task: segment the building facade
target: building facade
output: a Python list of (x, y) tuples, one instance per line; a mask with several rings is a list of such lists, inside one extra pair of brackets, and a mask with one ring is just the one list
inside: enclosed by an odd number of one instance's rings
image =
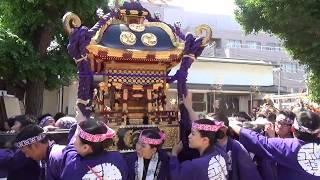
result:
[(181, 23), (182, 29), (186, 32), (193, 32), (196, 26), (200, 24), (208, 24), (213, 30), (213, 37), (212, 42), (209, 47), (206, 48), (201, 56), (209, 57), (239, 59), (262, 60), (281, 68), (274, 69), (274, 75), (273, 84), (278, 86), (282, 93), (298, 93), (306, 90), (304, 67), (299, 65), (298, 61), (291, 58), (287, 51), (282, 46), (281, 41), (271, 34), (261, 32), (261, 33), (245, 35), (245, 34), (241, 29), (240, 23), (239, 25), (233, 16), (214, 14), (214, 12), (211, 14), (186, 11), (181, 7), (171, 6), (160, 4), (154, 4), (147, 3), (142, 4), (153, 13), (157, 12), (161, 14), (164, 21), (173, 24), (178, 21)]
[[(214, 105), (216, 98), (213, 98), (211, 91), (219, 92), (216, 97), (222, 101), (226, 109), (231, 112), (242, 111), (249, 112), (254, 107), (259, 105), (263, 98), (262, 94), (285, 94), (302, 92), (306, 90), (305, 77), (305, 72), (303, 66), (300, 66), (297, 61), (292, 59), (282, 45), (281, 41), (271, 34), (260, 32), (262, 33), (251, 34), (247, 35), (243, 32), (233, 16), (192, 12), (185, 11), (183, 8), (174, 6), (150, 4), (144, 4), (152, 13), (159, 12), (163, 21), (173, 24), (179, 21), (184, 32), (193, 32), (196, 27), (200, 24), (208, 24), (213, 30), (213, 37), (209, 46), (204, 49), (199, 62), (206, 63), (205, 67), (199, 68), (199, 65), (195, 64), (191, 67), (188, 82), (192, 92), (197, 94), (194, 99), (194, 104), (201, 104), (202, 108), (195, 107), (198, 112), (206, 113), (215, 111)], [(253, 63), (261, 60), (272, 67), (267, 73), (252, 67), (246, 69), (240, 73), (236, 74), (237, 70), (242, 69), (242, 63), (247, 62)], [(213, 67), (205, 72), (206, 67), (211, 67), (212, 62), (203, 62), (207, 57), (216, 63), (218, 59), (231, 64), (221, 66)], [(273, 77), (268, 83), (264, 82), (261, 76), (257, 76), (265, 73)], [(227, 89), (232, 87), (234, 91), (245, 92), (246, 96), (241, 96), (237, 93), (229, 92)], [(199, 76), (200, 73), (205, 76), (209, 74), (213, 74), (209, 81), (208, 77), (193, 78)], [(251, 103), (251, 92), (259, 92), (259, 95), (255, 94)], [(247, 71), (252, 71), (249, 77), (245, 78)], [(257, 82), (263, 82), (267, 84), (259, 86)]]

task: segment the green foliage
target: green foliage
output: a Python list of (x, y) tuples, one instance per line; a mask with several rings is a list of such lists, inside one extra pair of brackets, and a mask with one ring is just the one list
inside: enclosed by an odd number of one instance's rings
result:
[(320, 102), (320, 58), (320, 10), (320, 4), (318, 0), (309, 0), (305, 1), (297, 0), (235, 0), (238, 7), (236, 11), (236, 17), (239, 22), (247, 33), (257, 32), (262, 31), (272, 33), (279, 37), (283, 41), (284, 45), (293, 58), (299, 60), (300, 63), (306, 65), (310, 73), (308, 84), (312, 99), (317, 102)]
[(311, 72), (310, 74), (309, 72), (308, 82), (307, 80), (308, 84), (309, 92), (312, 96), (314, 100), (318, 100), (319, 103), (320, 92), (319, 89), (320, 89), (319, 76), (320, 78), (319, 74), (315, 74)]
[(27, 45), (26, 41), (24, 41), (17, 36), (13, 34), (2, 26), (0, 26), (0, 65), (1, 63), (0, 70), (0, 76), (4, 79), (8, 79), (12, 83), (16, 83), (27, 78), (27, 73), (34, 65), (33, 59), (37, 56), (31, 47)]
[[(67, 86), (76, 76), (76, 70), (74, 62), (69, 56), (66, 49), (68, 39), (63, 31), (62, 18), (66, 12), (71, 11), (79, 15), (82, 21), (83, 25), (90, 27), (98, 20), (95, 14), (96, 9), (100, 7), (107, 11), (107, 0), (17, 0), (1, 0), (0, 3), (0, 68), (0, 76), (9, 83), (15, 84), (16, 83), (27, 82), (24, 80), (33, 80), (37, 79), (44, 80), (47, 89), (52, 89), (56, 88), (62, 84)], [(55, 46), (52, 50), (41, 53), (40, 48), (44, 43), (46, 49), (54, 39)]]

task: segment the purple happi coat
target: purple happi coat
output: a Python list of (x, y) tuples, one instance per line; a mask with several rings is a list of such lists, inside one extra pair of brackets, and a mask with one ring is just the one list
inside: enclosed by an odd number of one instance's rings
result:
[(229, 180), (260, 180), (262, 179), (258, 171), (256, 166), (249, 155), (248, 151), (243, 147), (244, 146), (237, 141), (229, 137), (227, 142), (226, 147), (221, 146), (217, 144), (217, 147), (224, 151), (227, 155), (226, 162), (227, 160), (227, 165)]
[(248, 129), (241, 128), (240, 135), (240, 141), (249, 151), (254, 153), (262, 158), (270, 159), (277, 163), (277, 176), (279, 180), (300, 180), (304, 179), (309, 180), (320, 180), (320, 145), (315, 143), (306, 143), (296, 138), (268, 138), (260, 134)]
[(228, 174), (225, 160), (226, 156), (227, 155), (223, 152), (219, 150), (214, 147), (211, 147), (209, 151), (200, 157), (192, 160), (187, 160), (180, 164), (176, 156), (175, 158), (174, 156), (170, 158), (170, 168), (171, 176), (176, 180), (224, 180), (228, 179)]
[[(158, 152), (159, 158), (156, 171), (154, 175), (154, 180), (169, 180), (173, 179), (170, 175), (170, 171), (169, 164), (170, 158), (164, 150), (159, 150)], [(138, 169), (137, 165), (138, 161), (138, 157), (136, 152), (134, 152), (126, 157), (127, 162), (128, 166), (128, 179), (131, 180), (137, 180)]]
[(123, 180), (127, 180), (127, 172), (128, 170), (127, 165), (121, 154), (118, 152), (104, 152), (100, 154), (96, 155), (89, 155), (85, 157), (81, 157), (76, 150), (73, 145), (69, 145), (64, 151), (67, 155), (66, 162), (63, 171), (61, 175), (61, 180), (68, 180), (95, 179), (100, 180), (106, 179)]
[(252, 154), (254, 155), (254, 159), (253, 159), (256, 164), (257, 164), (257, 168), (263, 180), (277, 180), (277, 170), (276, 163), (273, 161), (269, 159), (259, 157), (259, 156)]
[(13, 149), (0, 149), (0, 178), (5, 178), (6, 176), (8, 180), (23, 180), (27, 179), (34, 180), (38, 180), (40, 177), (40, 169), (39, 162), (38, 162), (26, 157), (20, 150)]
[(106, 179), (121, 180), (126, 180), (128, 175), (128, 168), (126, 162), (123, 157), (119, 152), (111, 152), (103, 151), (102, 153), (95, 155), (88, 155), (82, 158), (77, 152), (74, 145), (75, 136), (74, 133), (75, 126), (74, 125), (69, 133), (70, 142), (67, 146), (63, 151), (64, 163), (60, 178), (62, 180), (73, 180), (90, 179), (102, 180)]
[(44, 162), (45, 162), (44, 167), (45, 165), (45, 179), (48, 180), (60, 180), (60, 175), (64, 167), (65, 161), (66, 156), (63, 153), (63, 149), (67, 146), (49, 143), (48, 151), (47, 152), (47, 156)]
[(6, 171), (2, 170), (0, 170), (0, 179), (3, 178), (7, 178), (8, 174)]

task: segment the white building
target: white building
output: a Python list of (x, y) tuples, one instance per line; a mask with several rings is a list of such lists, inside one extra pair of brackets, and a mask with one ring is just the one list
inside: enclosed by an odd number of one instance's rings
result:
[[(189, 90), (192, 94), (193, 106), (196, 112), (203, 113), (213, 112), (216, 110), (214, 105), (219, 99), (221, 104), (219, 105), (226, 109), (226, 113), (230, 114), (235, 112), (242, 111), (249, 112), (251, 108), (257, 106), (264, 96), (268, 94), (277, 92), (277, 86), (273, 86), (273, 65), (262, 61), (247, 60), (241, 59), (219, 58), (208, 58), (200, 57), (192, 65), (189, 71), (187, 83)], [(169, 102), (178, 95), (175, 88), (175, 84), (173, 84), (170, 89), (167, 97)], [(178, 67), (174, 68), (171, 73), (172, 75)]]

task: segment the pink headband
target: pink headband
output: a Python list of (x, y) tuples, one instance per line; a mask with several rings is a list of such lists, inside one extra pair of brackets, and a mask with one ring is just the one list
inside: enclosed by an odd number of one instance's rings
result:
[(17, 148), (21, 149), (22, 148), (26, 146), (28, 146), (36, 142), (43, 140), (46, 136), (45, 134), (39, 134), (39, 135), (29, 138), (25, 140), (20, 141), (15, 144)]
[(78, 128), (79, 133), (78, 131), (79, 138), (80, 136), (81, 138), (90, 142), (101, 142), (107, 139), (112, 139), (114, 137), (115, 133), (115, 131), (107, 126), (108, 125), (105, 125), (108, 129), (107, 133), (103, 134), (93, 134), (95, 135), (85, 132), (84, 129), (83, 131), (79, 125)]
[(166, 137), (166, 136), (163, 132), (159, 132), (160, 138), (161, 139), (156, 139), (145, 137), (147, 136), (142, 135), (143, 131), (141, 131), (139, 138), (139, 142), (147, 144), (157, 145), (162, 144)]
[(224, 122), (220, 122), (214, 121), (215, 123), (215, 125), (201, 124), (193, 122), (192, 124), (192, 128), (195, 129), (199, 130), (208, 131), (217, 132), (220, 128), (225, 127)]

